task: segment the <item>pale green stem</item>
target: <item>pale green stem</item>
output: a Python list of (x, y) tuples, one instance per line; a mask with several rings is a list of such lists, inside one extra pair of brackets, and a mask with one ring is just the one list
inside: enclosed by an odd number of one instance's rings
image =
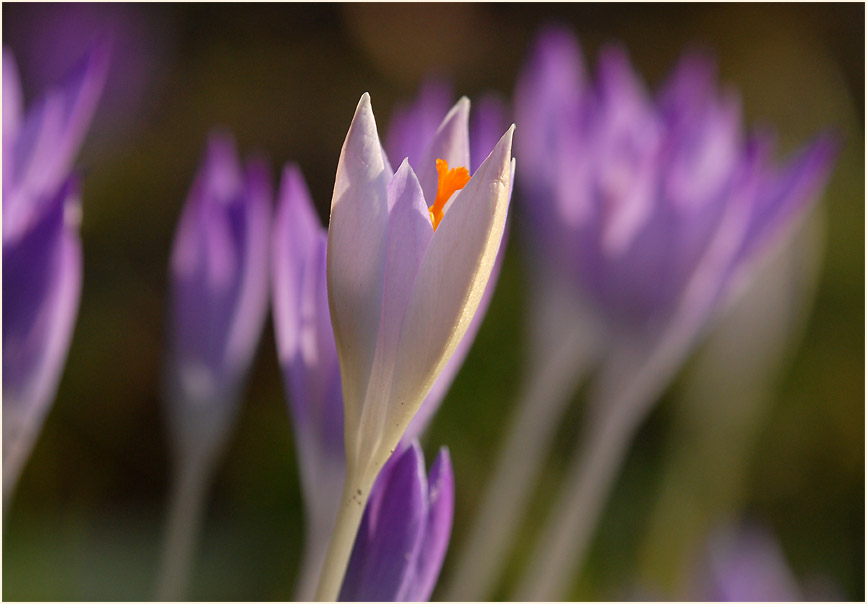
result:
[(211, 470), (208, 463), (189, 461), (180, 465), (178, 470), (175, 474), (169, 506), (169, 512), (158, 577), (156, 600), (161, 601), (179, 601), (187, 598), (187, 588), (192, 566), (193, 556), (205, 509), (206, 496), (210, 482)]
[(600, 387), (592, 398), (588, 426), (571, 460), (563, 486), (513, 598), (517, 601), (545, 601), (559, 599), (579, 576), (586, 552), (613, 484), (622, 464), (635, 431), (649, 412), (661, 391), (681, 362), (694, 332), (688, 323), (677, 327), (641, 362), (641, 352), (631, 352), (631, 359), (612, 357), (601, 379)]
[(537, 480), (554, 434), (565, 409), (587, 368), (588, 354), (584, 340), (585, 334), (575, 330), (566, 330), (560, 345), (552, 350), (542, 369), (534, 372), (514, 414), (492, 478), (489, 483), (472, 525), (472, 529), (458, 556), (454, 574), (446, 585), (444, 599), (450, 601), (478, 601), (489, 597), (499, 578), (522, 517)]
[(366, 476), (359, 477), (357, 473), (348, 469), (342, 495), (336, 523), (322, 569), (315, 597), (316, 601), (334, 602), (338, 598), (350, 557), (374, 479)]

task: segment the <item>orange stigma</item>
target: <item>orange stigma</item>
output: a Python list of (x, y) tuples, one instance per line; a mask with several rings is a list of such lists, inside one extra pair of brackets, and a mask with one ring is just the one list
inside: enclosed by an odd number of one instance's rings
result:
[(453, 194), (458, 190), (463, 188), (471, 178), (466, 167), (459, 167), (449, 170), (447, 161), (440, 159), (436, 159), (436, 167), (438, 174), (438, 187), (436, 197), (433, 204), (429, 209), (429, 211), (434, 231), (436, 230), (444, 214), (444, 207)]

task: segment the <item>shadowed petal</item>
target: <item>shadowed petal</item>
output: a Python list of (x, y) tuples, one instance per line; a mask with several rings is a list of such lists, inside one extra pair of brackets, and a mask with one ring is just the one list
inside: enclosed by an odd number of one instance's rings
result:
[(382, 313), (374, 363), (368, 388), (369, 395), (374, 397), (372, 404), (365, 404), (358, 429), (359, 434), (363, 434), (373, 425), (381, 426), (388, 408), (374, 399), (378, 397), (388, 397), (397, 348), (407, 304), (411, 296), (420, 264), (433, 234), (431, 219), (418, 181), (408, 162), (404, 160), (388, 187), (389, 218), (385, 258), (385, 273), (382, 300)]
[(511, 147), (514, 125), (502, 138), (491, 154), (468, 183), (453, 200), (430, 244), (421, 265), (407, 310), (400, 342), (392, 396), (393, 401), (413, 401), (426, 395), (436, 377), (463, 337), (477, 309), (489, 279), (504, 230), (509, 197)]
[[(340, 155), (332, 201), (328, 240), (328, 283), (330, 312), (340, 361), (347, 421), (356, 424), (372, 364), (372, 354), (360, 353), (375, 349), (382, 304), (386, 231), (388, 222), (387, 185), (392, 176), (380, 144), (369, 96), (366, 92), (359, 102)], [(344, 354), (347, 350), (355, 351), (349, 355)]]
[(420, 163), (414, 166), (426, 200), (430, 206), (433, 202), (437, 195), (438, 178), (436, 167), (436, 159), (444, 159), (451, 168), (464, 167), (470, 168), (470, 146), (468, 130), (470, 105), (469, 99), (462, 97), (447, 114), (424, 153)]

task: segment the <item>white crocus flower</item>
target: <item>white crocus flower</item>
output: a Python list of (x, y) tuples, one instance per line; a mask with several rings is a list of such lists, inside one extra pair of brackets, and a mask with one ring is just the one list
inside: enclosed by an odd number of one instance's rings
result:
[(513, 161), (510, 157), (514, 125), (504, 135), (471, 179), (460, 167), (469, 165), (468, 119), (470, 102), (464, 97), (449, 112), (431, 142), (421, 166), (411, 167), (406, 159), (394, 174), (380, 142), (368, 93), (359, 102), (340, 155), (332, 201), (327, 254), (328, 295), (343, 384), (347, 470), (341, 509), (317, 595), (318, 599), (335, 599), (357, 529), (373, 480), (394, 449), (435, 380), (461, 340), (480, 303), (498, 251), (505, 226)]

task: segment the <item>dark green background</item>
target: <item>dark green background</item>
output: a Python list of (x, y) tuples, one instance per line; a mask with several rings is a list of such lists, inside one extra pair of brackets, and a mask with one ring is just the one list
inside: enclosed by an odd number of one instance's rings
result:
[[(275, 176), (285, 161), (299, 162), (323, 218), (327, 212), (339, 150), (360, 93), (369, 91), (383, 133), (396, 102), (413, 97), (422, 78), (433, 71), (452, 76), (457, 94), (478, 95), (491, 89), (509, 97), (533, 33), (542, 22), (563, 21), (576, 29), (591, 67), (602, 42), (621, 40), (650, 86), (657, 86), (687, 45), (700, 44), (718, 56), (722, 80), (740, 90), (747, 122), (774, 124), (787, 151), (828, 125), (842, 134), (843, 149), (823, 202), (826, 234), (823, 271), (813, 312), (768, 413), (757, 426), (746, 464), (733, 469), (744, 485), (731, 512), (761, 519), (778, 535), (796, 574), (821, 573), (833, 579), (848, 599), (864, 599), (864, 5), (596, 5), (488, 4), (214, 5), (139, 6), (155, 26), (161, 50), (150, 90), (134, 114), (107, 126), (98, 117), (78, 162), (86, 168), (83, 227), (85, 274), (80, 314), (59, 393), (3, 526), (3, 599), (87, 600), (150, 599), (168, 484), (167, 447), (158, 398), (168, 257), (175, 224), (210, 128), (221, 124), (234, 132), (244, 153), (257, 150), (268, 154)], [(303, 535), (303, 516), (292, 440), (269, 318), (234, 437), (216, 481), (199, 550), (191, 596), (198, 599), (287, 599), (291, 596)], [(521, 380), (525, 279), (520, 236), (512, 237), (501, 283), (476, 343), (427, 437), (428, 456), (443, 443), (450, 446), (458, 484), (453, 549), (465, 535)], [(622, 598), (636, 583), (671, 590), (680, 578), (665, 576), (645, 562), (679, 555), (663, 547), (647, 553), (647, 527), (685, 408), (676, 383), (639, 433), (595, 541), (585, 576), (570, 595), (577, 599)], [(534, 504), (539, 520), (578, 433), (581, 397), (577, 395)], [(52, 6), (3, 4), (3, 41), (17, 51), (27, 40), (17, 24), (51, 13)], [(515, 570), (532, 542), (526, 529), (511, 568)], [(28, 100), (35, 92), (21, 67)]]

